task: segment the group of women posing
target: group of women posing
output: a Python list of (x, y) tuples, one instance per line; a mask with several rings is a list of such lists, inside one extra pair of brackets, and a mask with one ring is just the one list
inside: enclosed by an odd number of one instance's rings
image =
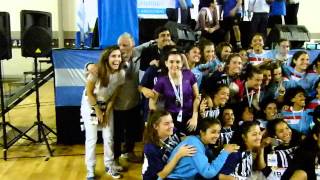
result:
[[(293, 56), (289, 56), (286, 47), (278, 47), (277, 51), (268, 53), (263, 50), (263, 37), (258, 34), (253, 37), (252, 46), (253, 50), (248, 52), (247, 58), (243, 58), (240, 54), (232, 53), (232, 47), (227, 43), (219, 44), (216, 51), (213, 43), (206, 41), (201, 42), (186, 49), (186, 53), (182, 54), (176, 48), (167, 51), (160, 61), (158, 69), (162, 69), (154, 82), (153, 91), (149, 104), (150, 111), (144, 138), (144, 161), (142, 173), (144, 179), (273, 179), (309, 179), (316, 176), (318, 161), (316, 152), (319, 148), (319, 123), (313, 120), (311, 115), (317, 105), (318, 101), (309, 101), (318, 98), (319, 90), (319, 66), (320, 56), (310, 66), (308, 53), (304, 51), (297, 51)], [(303, 144), (313, 142), (310, 149), (310, 157), (313, 167), (311, 171), (307, 169), (305, 164), (298, 166), (293, 163), (301, 158), (299, 154), (301, 148), (305, 150)], [(293, 77), (296, 71), (304, 72), (299, 78)], [(280, 39), (279, 46), (288, 42)], [(156, 104), (160, 102), (164, 105), (160, 109)], [(282, 56), (281, 60), (273, 59)], [(249, 61), (255, 61), (254, 65)]]
[[(205, 40), (188, 48), (185, 54), (181, 53), (176, 46), (169, 46), (164, 48), (159, 63), (154, 64), (147, 69), (138, 89), (149, 100), (144, 110), (149, 112), (144, 133), (144, 161), (142, 169), (142, 175), (144, 179), (243, 179), (261, 178), (278, 179), (283, 178), (290, 179), (308, 179), (316, 177), (320, 143), (320, 130), (318, 121), (312, 118), (312, 114), (319, 103), (320, 90), (319, 85), (319, 57), (310, 66), (307, 52), (297, 51), (292, 57), (281, 54), (284, 58), (278, 61), (269, 58), (280, 56), (269, 54), (261, 50), (263, 46), (263, 39), (260, 34), (253, 36), (252, 45), (253, 50), (248, 52), (248, 56), (232, 53), (232, 46), (227, 43), (220, 43), (215, 50), (214, 43)], [(104, 143), (104, 161), (106, 172), (114, 178), (121, 177), (114, 162), (112, 146), (113, 140), (113, 106), (118, 88), (125, 82), (125, 71), (121, 69), (122, 57), (118, 46), (111, 46), (104, 51), (97, 66), (97, 74), (89, 73), (85, 92), (83, 98), (81, 110), (86, 130), (86, 162), (88, 174), (87, 179), (94, 179), (95, 159), (95, 149), (97, 138), (97, 129), (102, 128)], [(307, 157), (311, 163), (301, 161), (301, 155), (304, 151), (308, 152)]]

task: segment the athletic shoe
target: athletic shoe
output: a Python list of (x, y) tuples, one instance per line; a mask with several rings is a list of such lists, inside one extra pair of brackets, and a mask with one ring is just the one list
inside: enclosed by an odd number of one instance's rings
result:
[(119, 179), (121, 178), (121, 174), (112, 166), (108, 167), (105, 168), (106, 173), (110, 175), (112, 178)]

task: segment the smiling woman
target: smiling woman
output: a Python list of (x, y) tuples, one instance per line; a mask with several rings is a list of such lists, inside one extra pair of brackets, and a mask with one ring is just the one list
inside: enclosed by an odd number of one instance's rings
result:
[[(200, 121), (198, 127), (198, 131), (200, 133), (196, 136), (189, 136), (176, 147), (173, 151), (169, 159), (169, 160), (173, 158), (180, 148), (186, 145), (195, 147), (198, 151), (191, 157), (185, 157), (181, 159), (175, 168), (172, 172), (168, 177), (168, 179), (198, 179), (196, 175), (200, 175), (205, 178), (210, 179), (217, 175), (224, 164), (226, 160), (230, 153), (236, 152), (239, 147), (235, 144), (231, 144), (225, 145), (223, 149), (218, 156), (214, 156), (211, 150), (208, 145), (210, 144), (215, 145), (220, 135), (221, 126), (219, 120), (211, 118), (205, 118)], [(209, 159), (214, 159), (210, 163)]]
[(240, 151), (230, 154), (219, 175), (219, 179), (226, 179), (230, 178), (248, 179), (252, 176), (253, 168), (253, 150), (256, 148), (260, 148), (261, 141), (262, 137), (260, 128), (258, 123), (250, 121), (248, 122), (244, 122), (235, 133), (231, 139), (231, 143), (237, 143), (240, 147)]
[(180, 141), (180, 135), (174, 132), (174, 126), (172, 118), (169, 112), (162, 110), (158, 110), (150, 112), (147, 125), (144, 132), (144, 161), (143, 165), (142, 170), (143, 179), (148, 180), (155, 180), (159, 177), (164, 178), (172, 171), (180, 159), (185, 156), (192, 156), (197, 150), (191, 146), (182, 146), (171, 160), (169, 162), (168, 159), (172, 150), (177, 146)]
[(119, 69), (122, 61), (120, 50), (118, 46), (111, 46), (106, 49), (102, 55), (98, 63), (98, 73), (97, 74), (90, 73), (87, 78), (86, 89), (83, 95), (81, 109), (81, 115), (84, 120), (86, 136), (85, 147), (85, 160), (87, 168), (87, 179), (95, 179), (95, 168), (96, 160), (95, 151), (97, 139), (97, 130), (102, 128), (104, 144), (104, 163), (106, 172), (114, 178), (120, 178), (121, 176), (117, 171), (114, 165), (113, 146), (113, 106), (117, 92), (119, 86), (124, 83), (125, 74), (124, 71)]
[(311, 132), (303, 141), (300, 147), (296, 150), (296, 154), (294, 157), (292, 162), (287, 169), (282, 177), (284, 179), (302, 180), (311, 179), (319, 179), (320, 175), (320, 154), (319, 156), (320, 148), (320, 125), (317, 121), (313, 123), (317, 124), (312, 128)]
[(211, 84), (207, 84), (205, 93), (204, 97), (201, 101), (200, 106), (200, 114), (202, 118), (208, 117), (217, 118), (219, 117), (220, 111), (219, 109), (225, 105), (229, 99), (230, 91), (228, 85), (224, 84), (214, 84), (212, 81)]
[(292, 88), (287, 90), (284, 98), (284, 102), (285, 102), (290, 106), (289, 108), (282, 111), (282, 116), (283, 114), (284, 119), (289, 125), (291, 128), (301, 133), (306, 134), (310, 131), (310, 127), (312, 126), (312, 117), (308, 114), (311, 110), (305, 108), (306, 104), (306, 98), (305, 91), (304, 89), (300, 87), (295, 87), (297, 88)]
[(157, 109), (156, 103), (158, 100), (159, 95), (162, 95), (164, 102), (166, 111), (169, 111), (173, 119), (174, 124), (178, 131), (183, 133), (188, 134), (196, 129), (197, 125), (198, 117), (199, 95), (198, 88), (194, 74), (190, 70), (182, 69), (182, 58), (180, 53), (176, 51), (171, 51), (166, 54), (164, 58), (166, 67), (162, 69), (164, 76), (158, 78), (158, 80), (154, 87), (155, 96), (150, 99), (149, 106), (152, 111)]

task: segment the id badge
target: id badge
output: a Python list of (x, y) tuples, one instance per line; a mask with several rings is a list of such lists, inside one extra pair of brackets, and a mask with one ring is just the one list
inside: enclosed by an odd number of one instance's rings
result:
[(286, 169), (287, 168), (274, 168), (273, 170), (272, 168), (272, 173), (270, 173), (270, 174), (267, 178), (267, 180), (281, 180), (281, 178), (284, 173)]
[(277, 162), (277, 155), (275, 154), (268, 154), (267, 157), (267, 165), (270, 167), (277, 167), (278, 163)]
[(178, 122), (182, 122), (182, 111), (180, 109), (178, 116), (177, 115), (177, 120)]
[(232, 176), (235, 177), (236, 180), (247, 180), (249, 178), (247, 177), (239, 176), (237, 175)]

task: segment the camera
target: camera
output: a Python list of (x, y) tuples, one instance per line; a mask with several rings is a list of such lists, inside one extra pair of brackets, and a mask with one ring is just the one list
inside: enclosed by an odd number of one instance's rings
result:
[(272, 145), (274, 147), (276, 147), (282, 144), (283, 143), (282, 140), (276, 138), (272, 138), (271, 146)]
[(130, 65), (128, 61), (126, 61), (122, 63), (121, 69), (125, 69), (125, 70), (129, 68)]

